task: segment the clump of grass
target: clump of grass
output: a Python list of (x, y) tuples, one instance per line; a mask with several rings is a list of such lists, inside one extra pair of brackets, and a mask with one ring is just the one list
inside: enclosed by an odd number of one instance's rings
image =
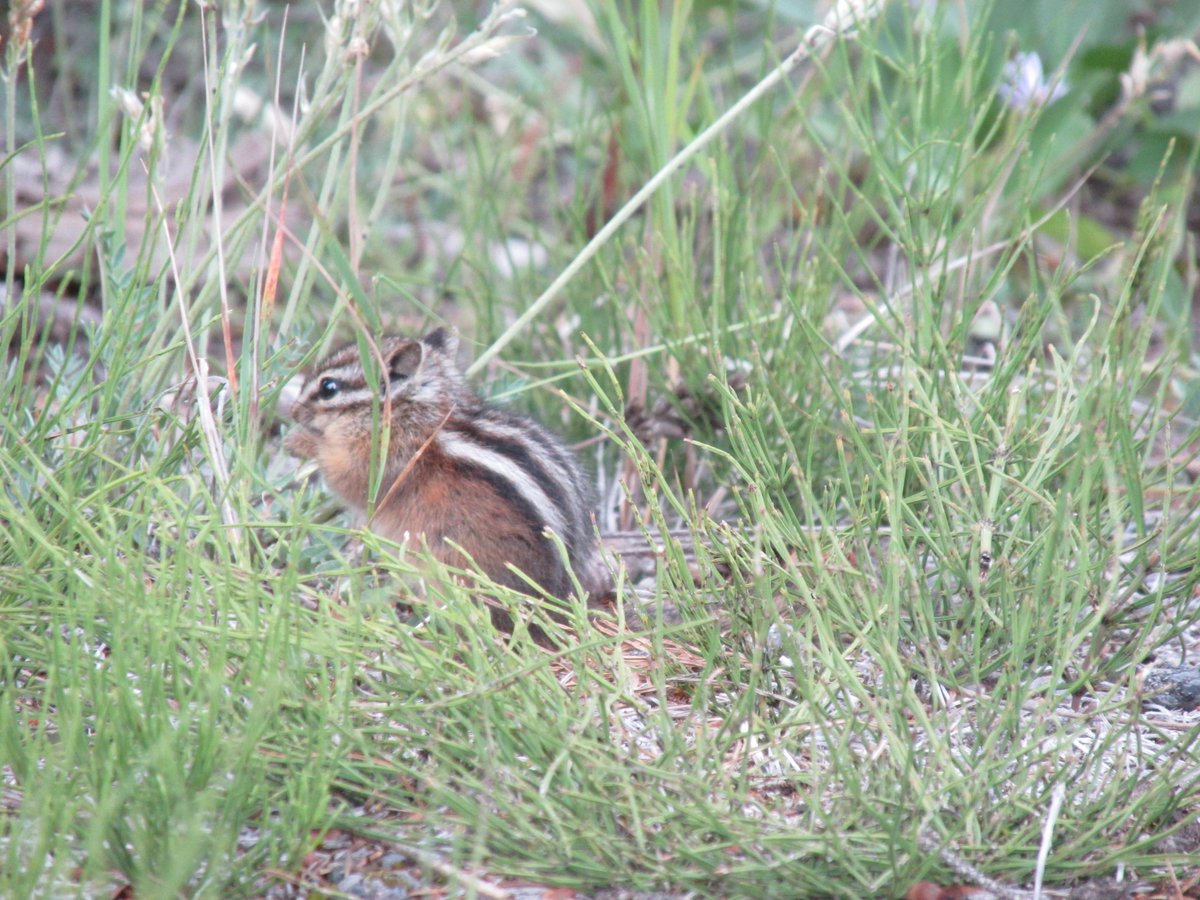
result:
[[(0, 890), (12, 896), (131, 888), (140, 895), (261, 895), (292, 879), (326, 890), (303, 865), (313, 849), (338, 866), (330, 830), (350, 831), (400, 852), (391, 872), (476, 892), (509, 877), (583, 890), (613, 885), (725, 894), (899, 895), (917, 880), (1063, 884), (1120, 873), (1142, 884), (1191, 859), (1176, 840), (1198, 807), (1191, 720), (1156, 708), (1140, 689), (1143, 666), (1182, 655), (1196, 624), (1194, 424), (1184, 297), (1196, 286), (1185, 237), (1195, 151), (1180, 144), (1139, 184), (1138, 211), (1123, 232), (1084, 203), (1099, 148), (1149, 101), (1131, 87), (1115, 115), (1063, 119), (1060, 106), (1011, 110), (995, 94), (1010, 47), (981, 11), (863, 5), (855, 32), (816, 31), (797, 68), (795, 23), (713, 7), (597, 4), (594, 16), (539, 22), (539, 37), (512, 43), (524, 23), (508, 5), (456, 25), (435, 4), (314, 9), (126, 10), (101, 1), (94, 21), (95, 71), (59, 57), (50, 96), (43, 69), (9, 45), (5, 71), (7, 280), (0, 332), (10, 360), (0, 382), (0, 760), (8, 814), (0, 828)], [(594, 446), (604, 530), (622, 525), (652, 547), (652, 578), (624, 574), (611, 618), (565, 603), (568, 628), (526, 597), (496, 592), (519, 624), (511, 637), (496, 634), (474, 591), (437, 578), (413, 593), (420, 568), (342, 522), (321, 524), (322, 491), (302, 485), (280, 452), (272, 412), (282, 382), (342, 331), (417, 327), (449, 319), (470, 339), (493, 392)], [(58, 113), (84, 99), (89, 127), (69, 122), (73, 176), (57, 181)], [(19, 209), (16, 167), (31, 155), (46, 172), (46, 203)], [(66, 199), (96, 162), (99, 204), (84, 218)], [(89, 309), (59, 344), (37, 310)], [(54, 8), (40, 14), (56, 33), (83, 27)], [(527, 640), (532, 625), (560, 638), (552, 652)], [(553, 94), (536, 87), (545, 70), (568, 73)], [(644, 184), (622, 225), (600, 228)], [(48, 253), (63, 227), (78, 229), (67, 251)], [(33, 252), (16, 250), (35, 216)]]

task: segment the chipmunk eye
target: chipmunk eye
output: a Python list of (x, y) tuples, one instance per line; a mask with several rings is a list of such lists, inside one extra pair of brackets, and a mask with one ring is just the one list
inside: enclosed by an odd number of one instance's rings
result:
[(321, 380), (317, 396), (320, 400), (327, 400), (332, 398), (341, 390), (341, 386), (337, 379), (328, 377)]

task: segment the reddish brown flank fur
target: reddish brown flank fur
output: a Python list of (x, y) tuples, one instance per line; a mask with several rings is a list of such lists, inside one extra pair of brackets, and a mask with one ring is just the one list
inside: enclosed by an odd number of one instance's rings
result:
[(475, 565), (500, 584), (527, 591), (528, 584), (507, 567), (509, 562), (553, 595), (565, 596), (571, 586), (548, 541), (524, 517), (514, 514), (511, 502), (486, 480), (447, 457), (431, 443), (376, 515), (372, 528), (382, 535), (399, 542), (408, 534), (418, 540), (423, 536), (435, 558), (451, 566), (470, 568), (468, 561), (451, 544), (461, 547), (473, 557)]

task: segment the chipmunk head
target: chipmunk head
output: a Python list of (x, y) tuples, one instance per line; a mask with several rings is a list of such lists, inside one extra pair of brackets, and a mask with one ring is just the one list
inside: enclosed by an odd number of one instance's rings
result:
[(286, 449), (295, 456), (316, 459), (329, 485), (353, 505), (365, 506), (368, 472), (380, 416), (384, 415), (385, 397), (390, 405), (392, 433), (416, 433), (436, 426), (449, 408), (469, 392), (455, 361), (458, 337), (441, 327), (419, 339), (389, 337), (378, 342), (379, 356), (370, 351), (366, 363), (355, 344), (339, 350), (324, 360), (302, 386), (288, 413), (297, 424), (284, 441)]

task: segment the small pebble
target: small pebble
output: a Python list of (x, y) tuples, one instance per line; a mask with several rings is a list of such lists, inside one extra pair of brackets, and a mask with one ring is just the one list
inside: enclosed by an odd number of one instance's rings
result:
[(1181, 711), (1192, 711), (1200, 707), (1200, 668), (1185, 666), (1164, 666), (1154, 668), (1145, 676), (1143, 684), (1145, 696), (1148, 701), (1172, 710)]

